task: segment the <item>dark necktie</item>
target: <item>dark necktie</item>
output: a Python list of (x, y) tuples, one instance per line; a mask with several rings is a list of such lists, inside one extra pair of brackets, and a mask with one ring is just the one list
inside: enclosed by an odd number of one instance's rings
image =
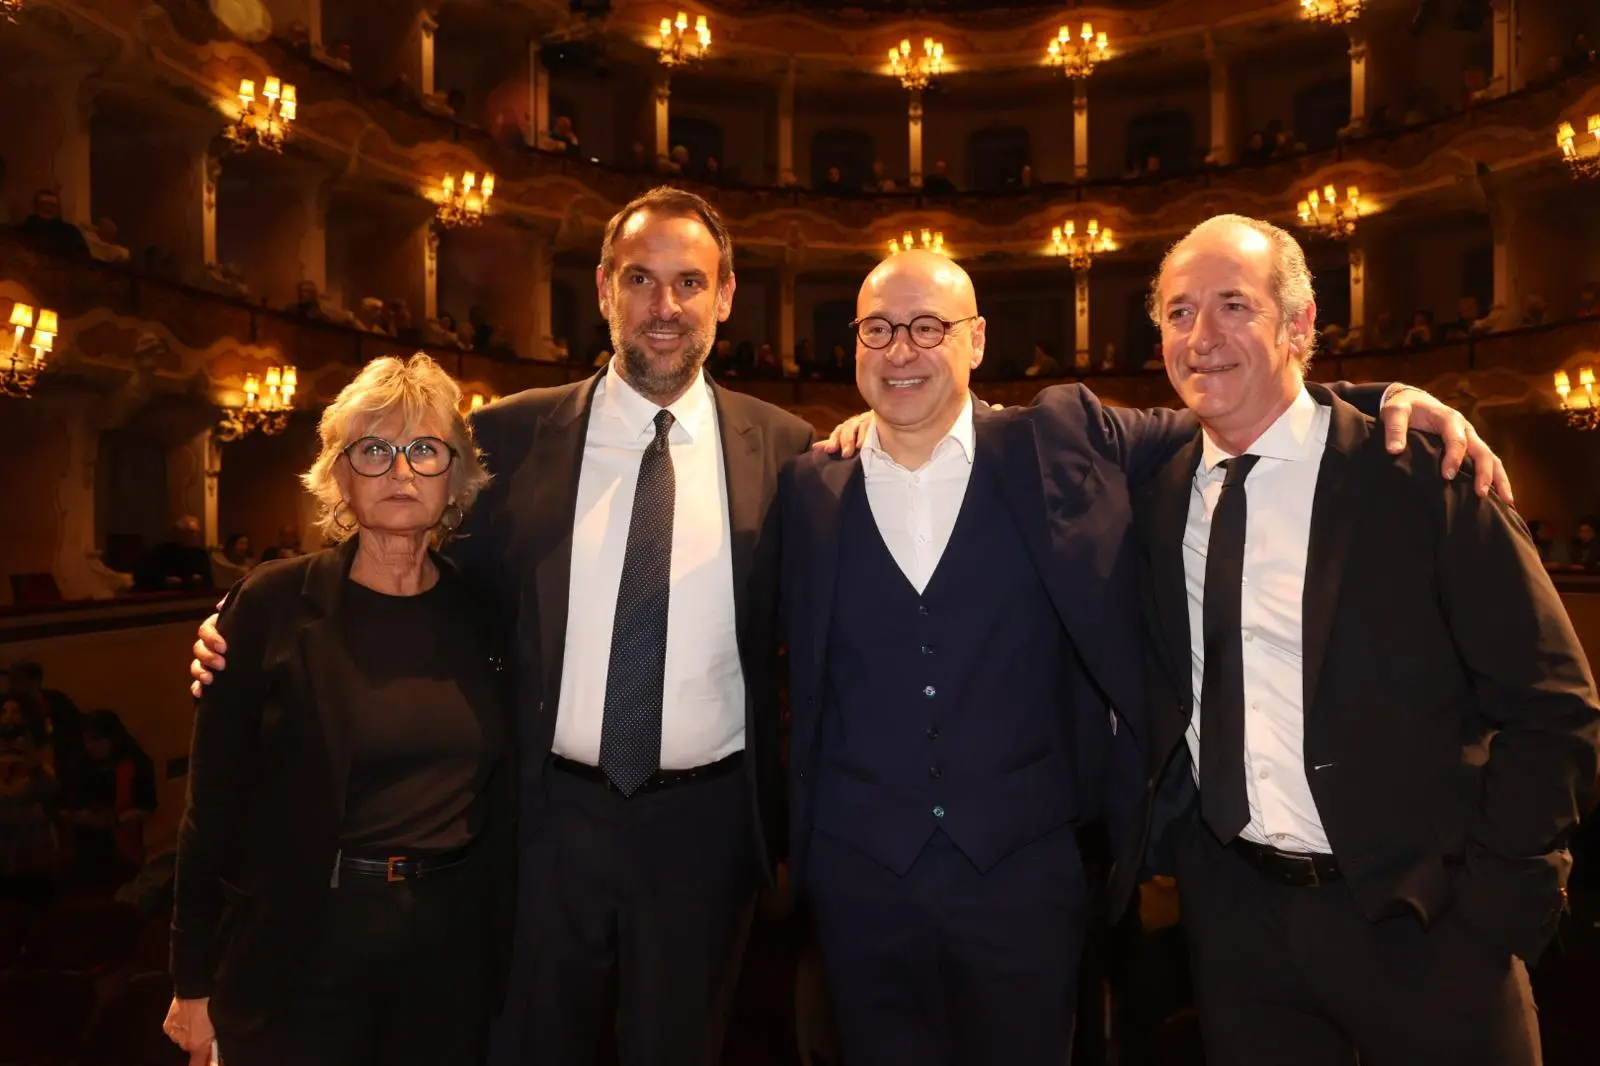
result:
[(625, 796), (631, 796), (659, 768), (676, 480), (667, 439), (675, 417), (663, 408), (655, 417), (656, 434), (641, 460), (617, 599), (607, 677), (599, 763), (610, 781)]
[(1212, 515), (1203, 594), (1204, 667), (1201, 692), (1200, 769), (1201, 812), (1206, 823), (1223, 843), (1230, 843), (1250, 821), (1244, 764), (1244, 680), (1241, 633), (1241, 605), (1247, 510), (1245, 480), (1259, 457), (1247, 454), (1219, 464), (1227, 470), (1218, 503)]

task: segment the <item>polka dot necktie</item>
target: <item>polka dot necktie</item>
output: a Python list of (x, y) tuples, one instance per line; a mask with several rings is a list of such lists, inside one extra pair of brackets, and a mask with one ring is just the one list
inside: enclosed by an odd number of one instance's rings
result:
[(1212, 518), (1206, 562), (1203, 605), (1204, 664), (1200, 708), (1200, 789), (1202, 817), (1222, 843), (1230, 843), (1250, 821), (1244, 764), (1244, 675), (1241, 630), (1243, 570), (1247, 512), (1245, 480), (1260, 456), (1247, 454), (1221, 462), (1226, 475)]
[(656, 432), (640, 463), (615, 613), (607, 679), (599, 763), (615, 789), (630, 798), (659, 767), (676, 481), (667, 439), (675, 417), (663, 408), (654, 419)]

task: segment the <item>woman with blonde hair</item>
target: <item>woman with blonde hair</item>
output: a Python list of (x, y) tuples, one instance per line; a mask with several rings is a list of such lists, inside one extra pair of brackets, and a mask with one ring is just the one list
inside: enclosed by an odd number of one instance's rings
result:
[(215, 1039), (228, 1066), (471, 1063), (483, 1059), (487, 1021), (506, 969), (513, 868), (514, 767), (493, 612), (435, 548), (454, 531), (489, 478), (469, 427), (459, 414), (460, 389), (432, 359), (420, 354), (370, 362), (325, 411), (320, 421), (320, 453), (302, 481), (321, 503), (321, 529), (337, 546), (307, 556), (261, 564), (232, 588), (219, 614), (230, 665), (198, 700), (191, 750), (188, 804), (180, 830), (171, 955), (176, 992), (164, 1029), (196, 1064), (208, 1062)]

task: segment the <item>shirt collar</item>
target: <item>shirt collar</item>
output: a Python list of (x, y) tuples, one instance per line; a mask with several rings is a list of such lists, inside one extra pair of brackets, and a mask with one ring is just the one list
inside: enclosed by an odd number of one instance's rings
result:
[[(1292, 403), (1247, 449), (1248, 453), (1267, 458), (1286, 461), (1302, 461), (1318, 456), (1326, 442), (1326, 419), (1321, 415), (1324, 410), (1302, 385)], [(1233, 454), (1216, 443), (1208, 430), (1202, 433), (1202, 454), (1200, 472), (1208, 477), (1222, 461), (1232, 458)]]
[[(622, 425), (631, 436), (653, 437), (655, 432), (654, 421), (662, 407), (638, 392), (617, 372), (615, 356), (608, 365), (594, 402), (597, 413)], [(702, 370), (697, 380), (673, 403), (666, 408), (674, 415), (674, 433), (681, 429), (689, 441), (694, 441), (698, 435), (712, 430), (714, 407), (709, 383)]]
[[(951, 427), (935, 448), (930, 462), (953, 449), (957, 449), (969, 465), (973, 464), (975, 448), (974, 405), (970, 392)], [(874, 418), (862, 447), (863, 460), (870, 466), (879, 463), (898, 465), (881, 445), (876, 421)]]

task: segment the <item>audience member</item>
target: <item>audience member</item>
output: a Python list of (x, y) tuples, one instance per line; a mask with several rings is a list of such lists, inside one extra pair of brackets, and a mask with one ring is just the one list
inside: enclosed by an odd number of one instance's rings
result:
[(1105, 346), (1099, 368), (1102, 372), (1109, 372), (1117, 370), (1119, 366), (1118, 350), (1115, 341), (1108, 341)]
[(388, 333), (395, 337), (399, 345), (410, 348), (416, 348), (425, 342), (424, 330), (416, 326), (407, 300), (403, 298), (396, 298), (389, 301), (386, 308), (384, 324)]
[(231, 587), (255, 566), (248, 534), (234, 533), (229, 535), (220, 550), (211, 554), (212, 573), (219, 587)]
[(642, 142), (636, 141), (631, 144), (628, 162), (628, 168), (637, 172), (645, 171), (650, 169), (651, 163), (646, 147)]
[(75, 702), (64, 691), (44, 686), (44, 670), (38, 662), (25, 660), (13, 663), (8, 670), (8, 696), (21, 700), (24, 708), (35, 708), (42, 719), (49, 741), (57, 779), (70, 779), (81, 761), (83, 746), (83, 717)]
[(951, 194), (957, 191), (956, 187), (948, 175), (947, 164), (946, 160), (940, 159), (935, 162), (933, 171), (924, 177), (923, 187), (925, 192), (936, 195)]
[(1477, 297), (1465, 294), (1458, 302), (1458, 319), (1444, 326), (1442, 331), (1445, 340), (1462, 340), (1487, 331), (1488, 324), (1482, 313)]
[(485, 352), (491, 349), (496, 339), (496, 329), (489, 320), (487, 311), (482, 305), (474, 305), (469, 308), (468, 324), (470, 328), (471, 346), (476, 351)]
[(1403, 339), (1395, 325), (1392, 314), (1388, 309), (1379, 312), (1372, 323), (1364, 327), (1363, 348), (1380, 350), (1398, 347)]
[(156, 546), (142, 560), (136, 573), (133, 588), (141, 592), (205, 589), (215, 588), (210, 558), (202, 543), (202, 527), (199, 519), (192, 515), (184, 515), (174, 524), (172, 539)]
[(776, 379), (784, 376), (784, 368), (781, 360), (770, 343), (762, 343), (757, 350), (753, 366), (750, 373), (751, 377), (761, 379)]
[(428, 343), (438, 346), (461, 348), (465, 347), (456, 321), (453, 315), (447, 312), (442, 312), (435, 318), (429, 320), (426, 333)]
[(57, 792), (56, 779), (49, 764), (46, 739), (36, 724), (28, 719), (20, 699), (9, 696), (0, 702), (0, 899), (20, 903), (36, 916), (50, 902), (57, 869), (56, 839), (53, 824), (53, 806)]
[(1591, 283), (1584, 285), (1579, 294), (1575, 317), (1582, 319), (1600, 317), (1600, 286)]
[(1030, 363), (1023, 372), (1025, 377), (1057, 377), (1063, 372), (1059, 361), (1045, 342), (1039, 342), (1034, 346)]
[(575, 156), (579, 154), (580, 148), (579, 139), (574, 129), (572, 120), (569, 116), (563, 115), (556, 118), (550, 135), (553, 139), (562, 143), (564, 151), (569, 155)]
[(372, 333), (387, 334), (384, 324), (385, 305), (383, 300), (377, 297), (368, 296), (361, 299), (355, 313), (355, 323), (357, 327)]
[(1597, 64), (1597, 52), (1586, 33), (1580, 32), (1575, 34), (1572, 44), (1567, 53), (1566, 58), (1567, 69), (1569, 73), (1578, 73)]
[(1431, 311), (1425, 310), (1414, 311), (1412, 323), (1404, 337), (1402, 342), (1405, 347), (1416, 347), (1423, 346), (1433, 343), (1435, 339), (1434, 317)]
[(113, 220), (103, 216), (95, 225), (93, 230), (84, 235), (91, 256), (98, 261), (116, 263), (129, 261), (130, 253), (128, 248), (118, 243), (118, 228)]
[(294, 558), (304, 554), (301, 548), (301, 536), (298, 527), (293, 524), (286, 524), (279, 529), (277, 543), (263, 552), (260, 561), (265, 562), (282, 559)]
[(701, 178), (708, 183), (716, 183), (723, 179), (719, 162), (714, 155), (708, 155), (701, 166)]
[(285, 310), (293, 316), (305, 319), (327, 320), (329, 316), (324, 311), (317, 283), (311, 280), (301, 280), (297, 286), (295, 302), (287, 306)]
[(891, 193), (896, 191), (896, 183), (887, 174), (884, 163), (880, 160), (874, 160), (871, 166), (871, 175), (865, 187), (865, 191), (872, 193)]
[(1561, 569), (1568, 563), (1567, 546), (1556, 537), (1553, 524), (1547, 520), (1533, 519), (1528, 522), (1528, 528), (1539, 554), (1540, 559), (1547, 569)]
[(416, 106), (419, 102), (419, 94), (408, 73), (401, 71), (382, 91), (382, 97), (390, 102), (403, 107), (409, 107)]
[(1256, 165), (1266, 162), (1270, 157), (1270, 150), (1267, 146), (1265, 134), (1260, 131), (1253, 131), (1250, 135), (1246, 145), (1240, 155), (1240, 162), (1249, 165)]
[(738, 343), (735, 347), (733, 356), (728, 372), (728, 376), (749, 376), (753, 374), (756, 361), (756, 349), (754, 343), (747, 340)]
[(59, 195), (54, 190), (42, 189), (35, 193), (33, 212), (25, 218), (18, 228), (18, 235), (43, 250), (58, 255), (87, 257), (90, 252), (84, 234), (78, 227), (62, 218), (62, 207)]
[(68, 828), (68, 842), (73, 874), (93, 881), (118, 884), (137, 873), (143, 862), (143, 821), (157, 808), (156, 779), (153, 763), (114, 711), (99, 708), (85, 715), (84, 737), (85, 759), (77, 780), (61, 796), (61, 818)]
[(1014, 180), (1014, 185), (1018, 188), (1023, 190), (1032, 189), (1035, 185), (1034, 171), (1031, 164), (1024, 163), (1020, 169)]
[(848, 191), (843, 180), (841, 171), (838, 166), (828, 166), (824, 180), (818, 187), (818, 191), (833, 195), (842, 195)]
[(1600, 519), (1593, 515), (1586, 515), (1577, 524), (1576, 534), (1569, 544), (1569, 564), (1571, 568), (1592, 572), (1600, 570), (1600, 540), (1597, 540), (1597, 527), (1600, 527)]
[(1525, 298), (1523, 313), (1520, 324), (1524, 326), (1533, 326), (1545, 324), (1548, 320), (1548, 312), (1547, 303), (1544, 297), (1538, 294), (1531, 294)]

